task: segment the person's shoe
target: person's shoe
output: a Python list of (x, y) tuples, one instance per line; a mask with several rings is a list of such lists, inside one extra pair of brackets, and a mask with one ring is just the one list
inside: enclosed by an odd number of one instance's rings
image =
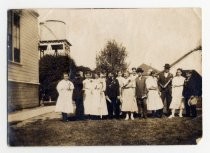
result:
[(129, 114), (126, 114), (126, 116), (125, 120), (128, 120), (129, 118)]
[(157, 116), (158, 118), (162, 118), (162, 115), (158, 114)]
[(197, 115), (193, 115), (190, 117), (195, 118), (197, 117)]
[(131, 116), (131, 120), (134, 120), (134, 118), (135, 117)]
[(168, 117), (169, 119), (174, 117), (175, 116), (171, 115)]
[(68, 118), (67, 120), (63, 120), (63, 122), (69, 122)]
[(129, 118), (130, 117), (126, 116), (125, 120), (128, 120)]
[(190, 114), (185, 114), (185, 117), (190, 117)]
[(152, 118), (155, 118), (156, 116), (155, 112), (152, 113)]
[(142, 118), (147, 119), (147, 116), (145, 115), (142, 116), (144, 117)]
[(160, 116), (158, 112), (155, 112), (155, 118), (160, 118)]
[(118, 116), (116, 116), (115, 119), (119, 120), (121, 118)]

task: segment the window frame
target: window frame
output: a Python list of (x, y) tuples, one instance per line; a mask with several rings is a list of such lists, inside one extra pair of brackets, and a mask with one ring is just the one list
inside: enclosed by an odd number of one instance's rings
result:
[[(20, 11), (16, 10), (8, 10), (8, 25), (7, 36), (8, 42), (7, 47), (8, 61), (12, 63), (19, 64), (21, 65), (22, 59), (21, 61), (20, 38), (20, 21), (21, 17), (20, 15)], [(15, 52), (17, 51), (19, 52), (17, 57), (15, 57)], [(16, 29), (16, 35), (14, 35), (14, 29)], [(16, 47), (14, 44), (15, 40), (16, 42)], [(9, 17), (10, 19), (10, 24), (9, 21)], [(9, 30), (10, 27), (10, 32)]]

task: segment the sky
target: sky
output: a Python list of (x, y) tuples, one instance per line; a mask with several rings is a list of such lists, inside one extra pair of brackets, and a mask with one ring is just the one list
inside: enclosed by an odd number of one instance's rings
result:
[(71, 49), (71, 55), (77, 65), (87, 66), (93, 69), (95, 68), (95, 58), (97, 53), (104, 48), (108, 40), (115, 40), (127, 48), (128, 56), (126, 60), (129, 65), (129, 69), (133, 67), (137, 67), (144, 63), (149, 65), (159, 70), (162, 70), (165, 63), (172, 63), (186, 53), (200, 45), (201, 45), (201, 33), (202, 29), (201, 18), (201, 10), (198, 8), (165, 8), (161, 9), (159, 8), (153, 9), (146, 8), (142, 9), (39, 9), (39, 22), (42, 22), (46, 20), (60, 20), (66, 22), (66, 39), (72, 44)]

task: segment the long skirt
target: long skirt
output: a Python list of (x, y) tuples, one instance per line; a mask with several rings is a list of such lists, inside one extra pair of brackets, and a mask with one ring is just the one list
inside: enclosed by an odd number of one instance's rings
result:
[(148, 94), (147, 103), (147, 110), (158, 110), (163, 108), (163, 104), (159, 94), (158, 95), (158, 91), (156, 90), (149, 90)]
[(184, 102), (182, 94), (183, 88), (184, 87), (176, 87), (172, 89), (172, 100), (170, 105), (170, 109), (183, 109), (184, 107)]
[(72, 91), (61, 91), (59, 94), (56, 105), (55, 110), (55, 112), (72, 113), (74, 113), (74, 108), (72, 98)]
[(86, 90), (84, 94), (84, 114), (88, 115), (92, 114), (93, 110), (92, 112), (93, 107), (92, 109), (93, 105), (94, 104), (92, 104), (94, 99), (93, 92), (89, 91), (91, 90)]
[(137, 104), (135, 96), (135, 92), (134, 88), (125, 88), (127, 89), (123, 89), (122, 92), (122, 101), (121, 99), (122, 103), (122, 106), (121, 111), (126, 112), (137, 112), (138, 110)]
[(92, 103), (92, 110), (91, 115), (98, 115), (96, 116), (108, 115), (108, 113), (106, 101), (104, 93), (97, 90), (94, 92), (94, 97)]

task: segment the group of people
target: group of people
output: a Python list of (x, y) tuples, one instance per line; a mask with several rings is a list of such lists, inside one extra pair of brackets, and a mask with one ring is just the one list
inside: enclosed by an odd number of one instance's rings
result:
[(56, 105), (55, 112), (62, 112), (63, 121), (68, 121), (68, 113), (75, 113), (78, 119), (84, 119), (85, 116), (91, 119), (91, 117), (106, 118), (114, 118), (118, 119), (125, 114), (125, 120), (129, 119), (134, 120), (134, 114), (136, 114), (140, 117), (147, 118), (148, 114), (148, 110), (152, 112), (152, 117), (157, 117), (161, 118), (163, 114), (164, 105), (166, 101), (166, 115), (170, 118), (174, 118), (176, 109), (179, 109), (179, 117), (183, 117), (183, 109), (186, 108), (185, 116), (197, 117), (196, 104), (191, 104), (190, 100), (197, 98), (198, 92), (196, 85), (192, 77), (192, 71), (187, 71), (186, 78), (182, 76), (182, 69), (178, 68), (175, 77), (170, 72), (170, 65), (165, 63), (164, 71), (157, 74), (157, 72), (153, 70), (149, 71), (147, 76), (143, 76), (144, 69), (140, 68), (132, 68), (132, 72), (126, 71), (123, 73), (119, 71), (115, 77), (115, 73), (109, 72), (107, 75), (100, 72), (90, 73), (92, 72), (87, 72), (84, 79), (79, 72), (77, 73), (74, 79), (70, 81), (67, 73), (63, 74), (64, 79), (60, 81), (57, 86), (57, 90), (59, 94)]

